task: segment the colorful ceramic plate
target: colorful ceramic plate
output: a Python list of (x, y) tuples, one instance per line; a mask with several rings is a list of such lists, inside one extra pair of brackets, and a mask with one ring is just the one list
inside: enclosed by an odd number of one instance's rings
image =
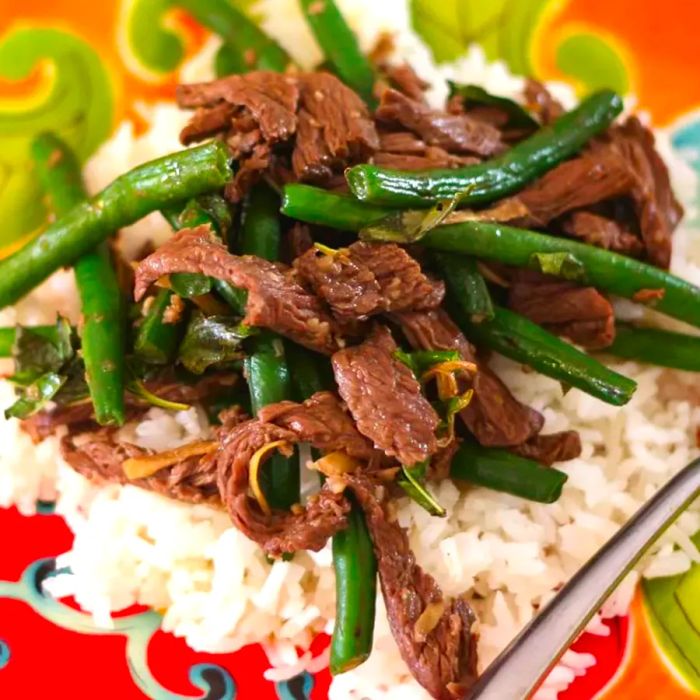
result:
[[(27, 144), (34, 133), (49, 126), (63, 134), (85, 160), (122, 118), (140, 119), (136, 104), (172, 96), (175, 68), (203, 45), (207, 35), (182, 13), (168, 9), (169, 0), (110, 0), (88, 3), (77, 0), (30, 0), (0, 5), (0, 245), (6, 255), (43, 220), (38, 193), (25, 165)], [(267, 660), (259, 647), (219, 656), (193, 653), (183, 642), (159, 631), (159, 613), (135, 608), (119, 614), (112, 632), (101, 631), (70, 601), (55, 602), (41, 594), (41, 581), (55, 569), (54, 557), (69, 548), (72, 539), (66, 524), (44, 504), (37, 515), (25, 518), (12, 509), (0, 511), (0, 698), (156, 698), (160, 700), (193, 697), (213, 699), (322, 698), (327, 696), (328, 674), (304, 675), (277, 685), (262, 680)], [(672, 128), (673, 143), (700, 172), (700, 117), (692, 114), (700, 104), (700, 46), (692, 32), (700, 22), (700, 5), (686, 0), (644, 3), (633, 0), (441, 0), (413, 0), (413, 26), (431, 46), (438, 61), (456, 57), (472, 42), (480, 43), (489, 58), (505, 60), (512, 71), (571, 82), (580, 92), (603, 85), (638, 94), (640, 108), (650, 111), (656, 124)], [(700, 696), (700, 566), (683, 575), (646, 583), (638, 590), (628, 618), (614, 618), (607, 637), (585, 635), (574, 647), (594, 654), (599, 663), (560, 697), (570, 700), (594, 698), (687, 698)], [(317, 639), (319, 649), (328, 639)]]

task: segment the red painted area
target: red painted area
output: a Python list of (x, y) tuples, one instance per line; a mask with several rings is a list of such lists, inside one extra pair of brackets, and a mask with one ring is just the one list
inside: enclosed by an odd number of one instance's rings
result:
[[(0, 698), (70, 697), (74, 700), (90, 700), (100, 697), (140, 700), (145, 697), (133, 683), (125, 659), (125, 638), (120, 636), (85, 635), (62, 629), (43, 619), (22, 602), (0, 599), (0, 638), (9, 644), (11, 652), (10, 662), (0, 672)], [(148, 663), (155, 677), (168, 690), (189, 695), (197, 692), (188, 679), (189, 668), (196, 663), (214, 663), (228, 668), (237, 683), (239, 700), (274, 700), (277, 696), (273, 685), (263, 680), (262, 674), (268, 664), (261, 647), (249, 647), (235, 654), (215, 655), (192, 652), (183, 640), (159, 631), (153, 636), (148, 653)], [(28, 565), (38, 559), (56, 556), (70, 547), (72, 537), (63, 520), (56, 516), (23, 517), (15, 510), (0, 509), (0, 532), (4, 533), (0, 563), (0, 580), (16, 581)], [(612, 676), (622, 655), (628, 633), (625, 621), (611, 623), (611, 636), (604, 638), (585, 635), (575, 646), (576, 650), (594, 653), (601, 659), (596, 668), (576, 683), (576, 688), (565, 694), (565, 700), (585, 700), (592, 697)], [(317, 700), (327, 698), (330, 677), (327, 671), (316, 676), (312, 699)], [(328, 644), (328, 636), (320, 635), (311, 650), (316, 655)], [(132, 614), (140, 610), (135, 607), (119, 614)]]
[(560, 695), (560, 700), (581, 700), (594, 697), (614, 676), (624, 656), (628, 638), (629, 628), (629, 618), (614, 618), (604, 624), (610, 629), (610, 635), (606, 637), (588, 634), (582, 635), (572, 648), (574, 651), (593, 654), (597, 660), (596, 665), (587, 671), (585, 675), (577, 679), (576, 683), (568, 690)]

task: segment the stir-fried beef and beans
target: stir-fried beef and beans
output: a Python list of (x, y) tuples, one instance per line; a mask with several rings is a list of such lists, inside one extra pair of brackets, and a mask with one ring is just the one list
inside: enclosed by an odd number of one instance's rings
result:
[[(273, 558), (321, 548), (332, 538), (339, 596), (330, 668), (336, 673), (360, 664), (371, 652), (375, 585), (378, 575), (390, 625), (407, 667), (434, 698), (458, 698), (476, 679), (477, 620), (465, 599), (446, 597), (430, 573), (420, 568), (395, 513), (396, 498), (411, 497), (437, 518), (445, 514), (432, 485), (447, 478), (489, 487), (545, 502), (557, 500), (567, 476), (552, 465), (579, 457), (582, 441), (576, 432), (547, 433), (540, 411), (521, 403), (490, 365), (490, 352), (496, 352), (615, 405), (629, 402), (636, 385), (600, 362), (600, 352), (699, 370), (696, 339), (653, 329), (637, 329), (616, 321), (612, 296), (622, 296), (700, 326), (700, 290), (668, 274), (673, 230), (683, 215), (652, 134), (635, 116), (620, 117), (620, 97), (605, 90), (588, 97), (568, 114), (542, 85), (529, 80), (519, 101), (491, 95), (477, 86), (454, 85), (441, 109), (431, 108), (423, 94), (427, 86), (407, 65), (388, 65), (384, 45), (369, 59), (361, 54), (332, 1), (302, 4), (319, 43), (327, 49), (325, 67), (314, 72), (299, 71), (280, 48), (229, 5), (221, 18), (244, 23), (249, 31), (228, 36), (228, 57), (239, 55), (247, 69), (207, 83), (180, 85), (175, 98), (191, 116), (180, 137), (183, 145), (205, 143), (128, 172), (91, 200), (82, 190), (78, 166), (65, 145), (47, 133), (33, 145), (38, 174), (58, 219), (19, 252), (0, 263), (0, 305), (12, 304), (60, 266), (73, 266), (84, 311), (77, 329), (61, 318), (53, 326), (0, 330), (0, 351), (15, 360), (16, 403), (7, 412), (38, 442), (57, 434), (65, 462), (94, 482), (127, 482), (184, 501), (225, 509), (236, 526)], [(152, 405), (180, 411), (196, 403), (210, 415), (210, 436), (160, 454), (131, 443), (123, 427), (144, 417)], [(145, 251), (131, 264), (110, 244), (118, 229), (157, 209), (177, 231), (160, 247)], [(319, 487), (300, 494), (300, 469), (315, 469)], [(206, 25), (207, 10), (193, 0), (184, 3)], [(345, 39), (343, 52), (333, 49), (332, 37), (339, 31)], [(244, 35), (251, 44), (243, 47), (230, 38)]]

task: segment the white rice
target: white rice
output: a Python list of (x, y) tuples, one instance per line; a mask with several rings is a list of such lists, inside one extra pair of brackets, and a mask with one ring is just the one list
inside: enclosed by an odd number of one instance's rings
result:
[[(306, 649), (317, 632), (331, 630), (335, 595), (330, 551), (296, 555), (293, 561), (270, 564), (255, 545), (233, 528), (225, 514), (207, 507), (184, 505), (129, 486), (95, 488), (61, 461), (54, 438), (34, 447), (15, 420), (0, 420), (0, 441), (14, 448), (0, 455), (0, 504), (32, 513), (37, 499), (57, 498), (57, 507), (75, 534), (74, 547), (59, 559), (73, 574), (54, 577), (45, 585), (56, 596), (73, 595), (105, 628), (111, 624), (110, 612), (139, 602), (163, 611), (163, 626), (199, 651), (228, 652), (250, 643), (264, 642), (273, 668), (266, 677), (276, 681), (304, 669), (317, 670), (327, 659), (298, 656), (295, 647)], [(478, 488), (460, 490), (448, 480), (436, 487), (436, 495), (450, 515), (436, 520), (405, 499), (398, 515), (408, 529), (418, 561), (436, 577), (447, 594), (467, 594), (481, 619), (480, 662), (484, 668), (561, 585), (673, 474), (698, 454), (695, 431), (700, 422), (700, 393), (690, 388), (695, 377), (630, 362), (610, 362), (611, 366), (639, 382), (638, 392), (626, 408), (613, 408), (574, 389), (564, 396), (560, 384), (499, 357), (492, 364), (519, 398), (544, 412), (547, 432), (573, 428), (581, 433), (584, 445), (582, 457), (560, 466), (570, 476), (559, 502), (547, 506)], [(499, 63), (488, 65), (477, 48), (449, 66), (435, 67), (427, 50), (411, 32), (404, 1), (343, 0), (340, 5), (358, 31), (363, 48), (370, 48), (380, 31), (391, 30), (396, 34), (397, 58), (406, 58), (433, 87), (429, 95), (437, 104), (445, 97), (445, 78), (481, 83), (494, 93), (516, 95), (523, 84)], [(185, 118), (171, 103), (141, 108), (152, 128), (137, 138), (131, 124), (124, 123), (86, 166), (88, 187), (94, 192), (132, 166), (178, 148), (177, 136)], [(428, 696), (411, 678), (393, 643), (380, 599), (374, 649), (368, 663), (333, 680), (330, 698), (422, 699)], [(139, 423), (125, 428), (130, 438), (147, 448), (165, 449), (208, 435), (204, 414), (194, 408), (180, 414), (153, 408)], [(0, 324), (49, 322), (57, 309), (76, 320), (77, 303), (71, 274), (60, 271), (13, 309), (0, 313)], [(686, 571), (700, 556), (689, 537), (700, 529), (698, 507), (684, 513), (638, 570), (645, 576), (666, 576)], [(302, 66), (311, 67), (321, 56), (300, 17), (295, 0), (261, 0), (265, 28), (281, 42)], [(687, 222), (697, 221), (694, 200), (698, 184), (695, 174), (672, 152), (665, 134), (659, 133), (659, 145), (671, 167), (675, 187), (688, 207)], [(676, 234), (673, 270), (700, 284), (700, 254), (694, 229), (687, 223)], [(567, 652), (537, 697), (553, 698), (595, 662), (590, 655)], [(122, 245), (130, 256), (148, 239), (159, 243), (170, 234), (161, 216), (154, 214), (123, 231)], [(596, 635), (608, 633), (601, 619), (626, 613), (639, 575), (632, 573), (587, 628)], [(210, 78), (210, 57), (218, 42), (211, 40), (201, 56), (182, 68), (187, 80)], [(553, 85), (556, 95), (570, 106), (574, 98), (568, 86)], [(636, 318), (649, 312), (624, 301), (619, 311)], [(0, 402), (4, 408), (13, 400), (9, 384), (0, 383)]]

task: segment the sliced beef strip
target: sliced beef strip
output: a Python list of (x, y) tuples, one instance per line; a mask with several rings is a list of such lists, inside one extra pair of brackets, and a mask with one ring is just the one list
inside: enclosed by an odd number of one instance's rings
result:
[(527, 78), (525, 85), (524, 95), (527, 104), (530, 109), (537, 114), (543, 124), (547, 125), (551, 123), (564, 113), (564, 109), (560, 102), (553, 97), (549, 91), (542, 83), (531, 78)]
[[(477, 373), (472, 382), (474, 394), (469, 406), (459, 416), (481, 445), (494, 447), (505, 447), (545, 464), (574, 458), (580, 453), (580, 441), (576, 432), (570, 431), (545, 435), (539, 435), (544, 423), (543, 416), (533, 409), (519, 402), (485, 362), (479, 362)], [(475, 350), (442, 308), (428, 312), (411, 312), (393, 315), (408, 340), (416, 349), (458, 350), (465, 360), (475, 362)], [(436, 479), (446, 478), (458, 443), (454, 442), (438, 454), (431, 465), (432, 476)], [(461, 392), (468, 388), (464, 380), (458, 380)]]
[(428, 474), (430, 479), (436, 481), (440, 481), (449, 477), (452, 461), (460, 445), (459, 441), (456, 439), (450, 442), (444, 447), (440, 448), (431, 461)]
[(426, 147), (423, 155), (417, 155), (387, 152), (378, 152), (373, 156), (372, 161), (376, 165), (399, 170), (416, 171), (440, 168), (455, 168), (480, 162), (478, 158), (466, 156), (457, 156), (449, 153), (440, 147)]
[(573, 342), (589, 349), (601, 349), (611, 344), (615, 337), (614, 314), (611, 304), (602, 294), (592, 287), (583, 287), (574, 283), (543, 275), (535, 271), (517, 270), (511, 278), (508, 299), (508, 304), (511, 309), (553, 332), (566, 337)]
[(398, 65), (386, 65), (382, 66), (382, 70), (393, 86), (399, 91), (414, 100), (425, 102), (424, 92), (430, 87), (430, 83), (422, 80), (408, 63), (403, 63)]
[(213, 235), (210, 228), (205, 225), (177, 233), (155, 252), (140, 263), (136, 272), (135, 297), (139, 301), (150, 285), (162, 276), (175, 272), (199, 273), (228, 281), (237, 287), (247, 289), (248, 297), (244, 322), (249, 325), (269, 328), (308, 348), (327, 354), (334, 352), (338, 346), (337, 337), (339, 330), (336, 323), (323, 307), (319, 299), (311, 294), (294, 280), (287, 267), (253, 256), (235, 256), (230, 254)]
[(412, 465), (424, 461), (437, 451), (435, 432), (440, 419), (422, 393), (420, 385), (408, 368), (393, 357), (397, 347), (387, 328), (378, 325), (367, 340), (357, 346), (346, 348), (334, 354), (332, 358), (333, 369), (339, 393), (347, 405), (361, 433), (371, 439), (376, 447), (405, 465)]
[(226, 130), (231, 127), (232, 120), (236, 107), (227, 103), (221, 103), (209, 108), (201, 107), (197, 109), (186, 126), (182, 130), (180, 134), (180, 140), (183, 145), (188, 145), (194, 142), (200, 141)]
[[(296, 110), (299, 99), (299, 87), (296, 79), (283, 74), (265, 71), (255, 71), (241, 75), (233, 75), (207, 83), (179, 85), (176, 90), (176, 98), (180, 108), (207, 108), (221, 111), (221, 103), (247, 110), (257, 124), (265, 140), (271, 144), (287, 140), (295, 133), (297, 124)], [(187, 128), (190, 140), (200, 140), (211, 135), (211, 131), (195, 136), (192, 121)], [(201, 122), (201, 112), (194, 118)]]
[[(354, 474), (347, 476), (347, 482), (364, 512), (377, 560), (378, 573), (391, 630), (403, 659), (418, 682), (437, 700), (455, 700), (462, 697), (477, 679), (476, 617), (466, 600), (459, 598), (447, 598), (431, 575), (418, 565), (410, 548), (407, 533), (397, 522), (389, 517), (384, 489), (363, 476)], [(437, 611), (437, 620), (431, 629), (421, 630), (420, 618), (429, 606)]]
[(645, 252), (644, 244), (638, 236), (624, 228), (622, 224), (614, 220), (589, 211), (579, 210), (574, 212), (563, 222), (563, 230), (566, 234), (592, 245), (633, 257), (639, 257)]
[(439, 168), (458, 167), (477, 163), (481, 160), (475, 156), (454, 154), (438, 146), (428, 145), (414, 134), (407, 131), (380, 131), (380, 150), (374, 154), (372, 160), (375, 164), (387, 167), (393, 167), (408, 170), (417, 170), (429, 168)]
[(271, 423), (264, 423), (258, 420), (250, 420), (237, 426), (225, 439), (217, 458), (217, 481), (220, 495), (235, 526), (273, 557), (303, 549), (317, 551), (323, 548), (329, 537), (346, 527), (350, 504), (342, 493), (334, 493), (328, 484), (308, 500), (306, 507), (295, 512), (274, 510), (269, 516), (263, 512), (256, 501), (248, 495), (249, 481), (248, 465), (252, 456), (264, 445), (277, 440), (283, 440), (291, 444), (298, 441), (296, 433)]
[(117, 439), (117, 431), (112, 428), (99, 428), (99, 429), (76, 434), (68, 434), (62, 438), (60, 446), (62, 457), (74, 470), (92, 481), (131, 484), (179, 500), (194, 503), (207, 503), (215, 505), (220, 503), (216, 482), (216, 466), (214, 458), (210, 456), (189, 458), (157, 472), (152, 476), (144, 479), (130, 480), (124, 474), (122, 464), (128, 458), (145, 456), (150, 453), (135, 445), (122, 442)]
[(417, 261), (398, 245), (391, 243), (373, 243), (357, 242), (331, 256), (322, 254), (316, 250), (310, 250), (295, 261), (295, 268), (300, 276), (330, 307), (339, 318), (350, 319), (363, 319), (374, 314), (390, 311), (433, 308), (440, 304), (444, 296), (444, 283), (431, 280), (422, 271)]
[(365, 104), (358, 95), (329, 72), (306, 73), (299, 77), (300, 93), (300, 106), (298, 116), (298, 133), (292, 156), (292, 165), (296, 176), (303, 181), (322, 182), (352, 163), (364, 161), (379, 147), (379, 140), (374, 123)]
[(301, 404), (290, 401), (285, 401), (263, 407), (259, 412), (258, 418), (261, 422), (272, 423), (294, 433), (299, 441), (309, 443), (314, 447), (325, 452), (340, 451), (358, 459), (369, 461), (376, 458), (376, 452), (367, 438), (361, 434), (335, 394), (326, 391), (316, 393)]
[(286, 247), (288, 255), (287, 260), (292, 261), (305, 253), (314, 246), (314, 244), (309, 225), (296, 221), (291, 227), (286, 236)]
[(379, 134), (381, 152), (384, 151), (397, 154), (416, 155), (424, 155), (427, 144), (410, 131), (382, 131)]
[(371, 270), (364, 266), (357, 264), (345, 249), (334, 255), (326, 255), (315, 249), (311, 249), (294, 261), (294, 268), (305, 283), (310, 286), (319, 297), (325, 300), (335, 315), (342, 318), (365, 318), (372, 314), (382, 310), (383, 301), (379, 284)]
[(451, 114), (466, 114), (472, 119), (488, 124), (500, 131), (502, 140), (509, 143), (518, 141), (532, 133), (532, 129), (518, 128), (508, 128), (511, 117), (507, 111), (495, 105), (473, 104), (465, 105), (465, 99), (458, 93), (448, 99), (446, 111)]
[(480, 162), (479, 158), (475, 156), (454, 154), (441, 147), (427, 144), (413, 133), (409, 131), (380, 130), (379, 134), (380, 142), (380, 149), (372, 158), (372, 162), (381, 166), (405, 170), (419, 170), (433, 168), (453, 168)]
[(516, 197), (530, 212), (522, 223), (531, 226), (544, 226), (554, 219), (571, 210), (580, 208), (629, 193), (634, 183), (634, 176), (627, 164), (612, 147), (602, 147), (560, 164), (520, 192)]
[(240, 202), (246, 194), (261, 178), (265, 172), (271, 170), (274, 159), (268, 143), (262, 142), (254, 146), (248, 156), (240, 160), (241, 166), (236, 172), (232, 181), (227, 184), (224, 190), (224, 195), (230, 202)]
[(382, 93), (380, 104), (376, 112), (376, 119), (386, 124), (398, 125), (415, 133), (428, 145), (440, 147), (451, 153), (470, 153), (482, 156), (491, 156), (505, 149), (498, 130), (490, 125), (471, 118), (464, 114), (452, 114), (433, 110), (426, 105), (407, 96), (396, 90), (388, 89)]
[[(472, 381), (474, 394), (469, 406), (459, 415), (481, 445), (504, 447), (521, 444), (538, 434), (543, 425), (543, 417), (536, 411), (520, 403), (484, 361), (479, 361), (477, 374)], [(408, 312), (394, 315), (408, 341), (414, 348), (424, 350), (458, 350), (465, 361), (476, 362), (475, 350), (443, 309), (424, 312)], [(460, 380), (462, 391), (469, 387)]]
[[(147, 390), (168, 401), (187, 403), (205, 401), (230, 390), (237, 380), (237, 376), (230, 373), (218, 373), (203, 377), (194, 384), (184, 384), (167, 375), (144, 382)], [(37, 443), (56, 433), (61, 426), (66, 426), (71, 432), (82, 428), (89, 429), (95, 428), (93, 403), (87, 400), (81, 403), (65, 406), (57, 406), (50, 410), (43, 410), (22, 421), (21, 428)], [(134, 420), (149, 410), (152, 406), (130, 393), (126, 393), (125, 398), (127, 410), (127, 420)]]
[(582, 448), (580, 436), (576, 431), (563, 431), (558, 433), (535, 436), (525, 443), (509, 448), (515, 453), (538, 462), (549, 467), (555, 463), (574, 459), (580, 456)]
[(437, 307), (444, 300), (445, 288), (443, 281), (428, 278), (422, 271), (419, 263), (400, 246), (393, 244), (360, 242), (350, 245), (351, 256), (357, 263), (366, 267), (371, 271), (378, 283), (388, 311), (404, 309), (428, 309)]
[(622, 126), (615, 126), (608, 130), (605, 145), (612, 146), (618, 157), (625, 162), (635, 181), (629, 191), (635, 203), (641, 232), (646, 248), (648, 259), (654, 264), (663, 268), (669, 268), (671, 252), (671, 234), (682, 217), (683, 209), (675, 197), (671, 188), (668, 170), (656, 150), (653, 135), (636, 117), (630, 117)]

